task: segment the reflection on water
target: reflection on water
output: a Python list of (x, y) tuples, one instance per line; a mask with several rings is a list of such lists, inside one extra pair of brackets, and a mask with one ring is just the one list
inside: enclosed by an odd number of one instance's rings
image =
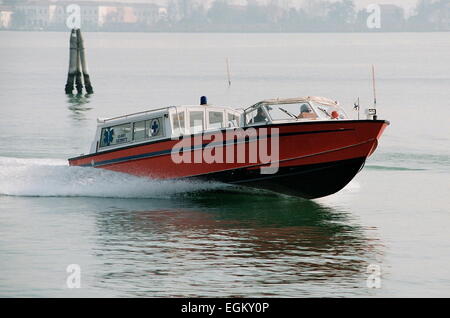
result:
[(75, 120), (80, 121), (85, 120), (87, 119), (86, 114), (86, 112), (92, 109), (86, 105), (89, 104), (91, 95), (89, 94), (68, 94), (67, 97), (68, 95), (67, 103), (69, 104), (68, 108), (71, 112), (71, 113), (70, 117)]
[[(143, 296), (304, 296), (331, 296), (333, 291), (343, 295), (356, 295), (367, 294), (365, 269), (382, 251), (376, 240), (365, 237), (364, 230), (351, 222), (345, 212), (332, 209), (310, 201), (275, 196), (263, 198), (249, 195), (211, 193), (184, 199), (178, 208), (164, 208), (148, 211), (131, 211), (121, 208), (97, 214), (98, 244), (95, 250), (95, 257), (102, 261), (95, 278), (95, 287), (113, 289), (126, 295)], [(149, 200), (139, 200), (140, 209), (145, 207), (146, 202), (153, 206)], [(183, 203), (191, 208), (182, 208)]]

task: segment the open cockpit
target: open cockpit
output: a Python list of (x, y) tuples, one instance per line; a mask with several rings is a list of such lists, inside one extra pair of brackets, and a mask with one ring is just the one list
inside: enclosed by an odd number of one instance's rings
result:
[(339, 106), (337, 102), (321, 97), (305, 97), (307, 98), (283, 99), (265, 100), (254, 105), (248, 108), (244, 111), (245, 121), (246, 125), (257, 125), (288, 121), (322, 120), (344, 119), (348, 118), (343, 109)]

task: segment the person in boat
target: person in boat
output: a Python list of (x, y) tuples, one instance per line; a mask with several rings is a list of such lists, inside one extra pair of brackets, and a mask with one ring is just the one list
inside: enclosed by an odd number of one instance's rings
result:
[(299, 118), (317, 118), (317, 116), (314, 112), (313, 114), (311, 107), (307, 104), (302, 104), (300, 110), (300, 114), (296, 117)]
[(258, 108), (256, 116), (252, 119), (252, 123), (265, 122), (267, 121), (267, 118), (261, 106), (260, 108)]

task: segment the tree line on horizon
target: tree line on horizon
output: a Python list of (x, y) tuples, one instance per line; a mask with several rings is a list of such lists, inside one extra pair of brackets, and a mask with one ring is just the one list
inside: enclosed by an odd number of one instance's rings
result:
[[(219, 31), (249, 31), (272, 32), (332, 32), (397, 31), (450, 31), (450, 0), (419, 0), (413, 14), (406, 18), (403, 8), (394, 4), (390, 5), (379, 5), (380, 13), (380, 28), (369, 28), (367, 21), (374, 12), (367, 9), (357, 10), (353, 0), (330, 1), (326, 0), (307, 0), (301, 8), (282, 8), (274, 2), (264, 5), (253, 2), (244, 7), (230, 5), (226, 0), (216, 0), (208, 10), (201, 7), (193, 7), (186, 11), (178, 21), (165, 20), (160, 23), (166, 27), (181, 30), (185, 29)], [(171, 3), (182, 2), (186, 0), (175, 0)]]

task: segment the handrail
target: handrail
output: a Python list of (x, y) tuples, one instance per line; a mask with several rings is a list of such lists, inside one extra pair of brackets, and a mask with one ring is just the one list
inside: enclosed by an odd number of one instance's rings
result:
[(126, 118), (137, 115), (150, 113), (159, 111), (164, 110), (170, 110), (168, 109), (175, 107), (176, 109), (176, 106), (166, 106), (168, 107), (164, 107), (152, 110), (143, 111), (125, 115), (109, 118), (107, 118), (100, 121), (104, 123), (105, 123), (109, 121), (119, 119)]

